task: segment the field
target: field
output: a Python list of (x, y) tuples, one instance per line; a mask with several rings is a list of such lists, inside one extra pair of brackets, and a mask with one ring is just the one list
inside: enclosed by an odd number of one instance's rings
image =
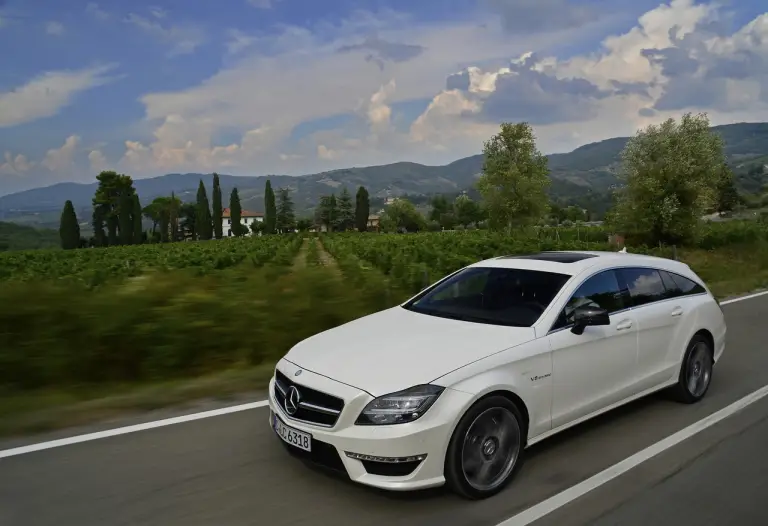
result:
[[(339, 234), (315, 236), (280, 236), (98, 249), (9, 252), (0, 254), (0, 415), (0, 432), (40, 429), (138, 407), (154, 407), (202, 396), (221, 396), (261, 388), (275, 361), (301, 339), (366, 314), (397, 304), (429, 283), (475, 260), (499, 255), (561, 249), (613, 250), (601, 228), (547, 229), (510, 236), (483, 231), (407, 234)], [(768, 228), (756, 222), (733, 222), (708, 225), (695, 247), (636, 247), (629, 242), (629, 250), (685, 260), (709, 282), (716, 295), (723, 297), (762, 288), (768, 284)]]

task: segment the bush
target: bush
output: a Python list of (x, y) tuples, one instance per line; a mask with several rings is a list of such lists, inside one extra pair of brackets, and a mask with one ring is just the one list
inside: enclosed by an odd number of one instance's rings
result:
[(83, 284), (41, 282), (5, 284), (0, 290), (0, 388), (27, 389), (145, 381), (197, 375), (236, 366), (274, 362), (298, 341), (366, 313), (371, 310), (354, 290), (334, 286), (323, 269), (305, 268), (288, 274), (269, 266), (241, 273), (199, 277), (190, 272), (158, 273), (88, 291)]

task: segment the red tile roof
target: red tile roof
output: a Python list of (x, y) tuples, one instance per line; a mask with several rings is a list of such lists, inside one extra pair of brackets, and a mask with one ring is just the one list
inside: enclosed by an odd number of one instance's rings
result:
[[(251, 212), (246, 210), (242, 210), (241, 214), (241, 218), (259, 217), (263, 217), (265, 214), (258, 212)], [(224, 208), (222, 214), (223, 218), (230, 218), (230, 208)]]

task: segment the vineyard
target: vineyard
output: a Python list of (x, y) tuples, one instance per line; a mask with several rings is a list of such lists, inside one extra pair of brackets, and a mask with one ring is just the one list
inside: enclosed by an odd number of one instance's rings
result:
[[(261, 366), (267, 369), (295, 343), (314, 334), (372, 312), (396, 305), (428, 284), (461, 267), (484, 258), (545, 250), (617, 250), (608, 243), (608, 231), (595, 227), (543, 228), (511, 236), (482, 230), (409, 234), (337, 234), (269, 236), (211, 241), (70, 250), (46, 250), (0, 253), (0, 398), (13, 399), (15, 393), (45, 392), (52, 389), (69, 391), (200, 377), (222, 371), (242, 371)], [(768, 227), (757, 222), (731, 222), (706, 225), (695, 247), (637, 247), (628, 239), (629, 250), (682, 259), (703, 276), (720, 297), (768, 286)]]
[[(544, 228), (525, 235), (513, 236), (485, 231), (473, 231), (446, 233), (431, 233), (407, 235), (387, 234), (376, 236), (363, 236), (351, 234), (323, 236), (323, 245), (344, 267), (350, 278), (362, 282), (372, 279), (369, 272), (362, 277), (359, 269), (372, 268), (387, 276), (390, 283), (413, 294), (443, 276), (476, 261), (498, 256), (557, 250), (587, 250), (612, 251), (618, 248), (608, 243), (609, 232), (596, 226), (566, 229)], [(743, 221), (724, 223), (712, 223), (704, 228), (696, 247), (650, 247), (632, 244), (630, 239), (626, 240), (630, 251), (669, 258), (678, 257), (691, 265), (708, 280), (722, 280), (722, 269), (717, 265), (726, 261), (743, 260), (746, 255), (749, 262), (762, 261), (768, 241), (768, 226), (756, 222)]]
[(301, 238), (269, 236), (260, 238), (234, 238), (217, 241), (189, 243), (153, 244), (67, 251), (55, 250), (21, 251), (0, 253), (0, 280), (12, 280), (27, 281), (43, 279), (70, 279), (82, 282), (90, 286), (95, 286), (115, 278), (135, 277), (151, 271), (170, 271), (188, 269), (200, 276), (244, 264), (257, 269), (268, 263), (279, 265), (290, 265), (301, 244)]

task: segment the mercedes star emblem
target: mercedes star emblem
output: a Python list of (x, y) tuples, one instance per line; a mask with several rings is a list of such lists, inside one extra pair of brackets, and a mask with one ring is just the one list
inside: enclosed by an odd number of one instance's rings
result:
[(298, 411), (301, 398), (300, 392), (298, 390), (295, 386), (291, 386), (288, 395), (285, 400), (285, 409), (288, 414), (292, 416)]
[(302, 374), (303, 371), (301, 369), (297, 370), (294, 374), (294, 376), (298, 376)]

